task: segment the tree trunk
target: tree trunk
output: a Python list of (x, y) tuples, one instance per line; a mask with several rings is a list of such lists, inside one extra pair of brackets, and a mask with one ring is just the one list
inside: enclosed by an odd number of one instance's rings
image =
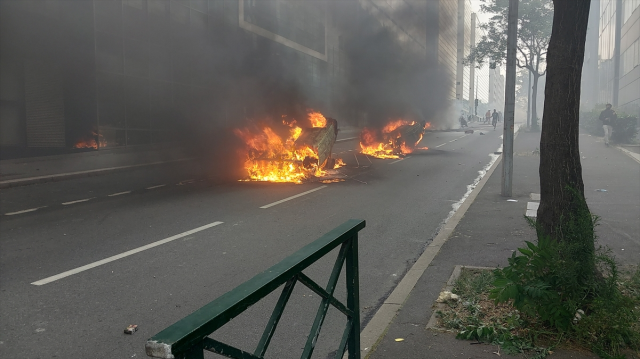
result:
[(533, 82), (531, 100), (531, 126), (532, 128), (537, 130), (538, 128), (537, 103), (538, 83), (538, 81), (541, 76), (537, 74), (539, 73), (533, 72)]
[[(581, 78), (590, 0), (554, 0), (554, 11), (553, 26), (547, 54), (547, 76), (540, 148), (540, 164), (539, 168), (541, 199), (537, 214), (537, 222), (542, 233), (560, 241), (565, 239), (564, 230), (570, 221), (590, 220), (591, 216), (584, 200), (584, 189), (579, 148), (579, 110)], [(590, 240), (593, 247), (593, 235)]]

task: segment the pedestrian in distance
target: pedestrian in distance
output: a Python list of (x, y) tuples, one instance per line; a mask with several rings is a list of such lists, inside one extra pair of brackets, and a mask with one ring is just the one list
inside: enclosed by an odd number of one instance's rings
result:
[(490, 110), (487, 110), (486, 114), (485, 115), (485, 121), (483, 121), (487, 124), (490, 123), (490, 120), (492, 116)]
[(467, 121), (465, 119), (464, 112), (461, 112), (461, 114), (459, 118), (459, 120), (461, 128), (466, 127), (468, 127)]
[(499, 115), (495, 108), (492, 114), (492, 124), (494, 128), (495, 131), (496, 127), (498, 121)]
[(609, 142), (613, 128), (611, 127), (617, 118), (617, 114), (612, 108), (612, 104), (606, 104), (606, 109), (601, 112), (599, 119), (603, 124), (604, 134), (604, 138), (605, 146), (609, 147)]

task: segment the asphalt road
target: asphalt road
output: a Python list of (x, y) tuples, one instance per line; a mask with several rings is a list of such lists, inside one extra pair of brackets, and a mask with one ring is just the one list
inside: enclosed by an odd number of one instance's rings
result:
[[(367, 225), (359, 237), (361, 319), (364, 325), (437, 232), (441, 225), (501, 144), (500, 132), (483, 126), (484, 135), (459, 132), (428, 132), (422, 142), (429, 150), (419, 150), (402, 160), (376, 160), (357, 154), (356, 140), (339, 141), (333, 151), (347, 163), (338, 176), (348, 176), (344, 182), (332, 183), (278, 184), (226, 181), (208, 175), (206, 164), (191, 162), (127, 171), (100, 176), (1, 190), (0, 207), (0, 357), (6, 358), (143, 358), (146, 339), (262, 271), (350, 218), (366, 219)], [(296, 286), (266, 358), (299, 357), (320, 299), (301, 286)], [(213, 337), (253, 352), (277, 298), (277, 291), (215, 333)], [(324, 358), (336, 348), (345, 320), (336, 310), (330, 310), (313, 357)], [(47, 283), (39, 281), (209, 224), (209, 227), (146, 250)], [(324, 286), (337, 251), (307, 269), (306, 274)], [(310, 190), (316, 191), (267, 208), (259, 208)], [(133, 335), (122, 334), (125, 326), (136, 323), (140, 329)], [(345, 297), (343, 277), (335, 294), (339, 300)], [(36, 207), (36, 211), (19, 213)]]

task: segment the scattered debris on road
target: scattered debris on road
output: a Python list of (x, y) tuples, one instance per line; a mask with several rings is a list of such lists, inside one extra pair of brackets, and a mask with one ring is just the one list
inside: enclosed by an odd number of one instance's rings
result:
[(395, 341), (397, 342), (401, 342), (405, 340), (402, 338), (396, 338)]
[(509, 199), (506, 201), (511, 202), (518, 202), (518, 200), (513, 199)]
[(466, 130), (465, 129), (465, 134), (473, 134), (474, 132), (474, 130), (470, 129)]
[(597, 189), (594, 191), (599, 192), (607, 192), (607, 190), (605, 189)]
[(138, 326), (136, 325), (129, 325), (124, 331), (125, 334), (130, 334), (130, 335), (137, 331)]

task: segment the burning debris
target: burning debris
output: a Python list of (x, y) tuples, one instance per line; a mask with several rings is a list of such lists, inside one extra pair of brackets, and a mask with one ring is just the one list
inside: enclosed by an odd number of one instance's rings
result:
[(73, 148), (80, 149), (87, 149), (89, 148), (98, 149), (98, 143), (101, 148), (107, 146), (107, 142), (102, 135), (97, 133), (94, 130), (90, 136), (85, 136), (81, 138), (74, 144)]
[(297, 125), (297, 121), (284, 119), (281, 125), (273, 126), (262, 124), (252, 128), (238, 129), (234, 130), (235, 134), (246, 143), (246, 159), (244, 167), (249, 175), (247, 181), (259, 181), (300, 183), (313, 177), (322, 177), (326, 175), (326, 171), (343, 166), (343, 160), (332, 158), (332, 150), (338, 131), (336, 119), (328, 119), (318, 112), (308, 112), (308, 119), (312, 126), (303, 128)]
[[(400, 119), (391, 121), (381, 130), (377, 130), (366, 128), (361, 132), (360, 141), (361, 153), (378, 158), (387, 159), (399, 158), (414, 151), (421, 140), (424, 134), (425, 129), (430, 127), (430, 123), (419, 123), (417, 122)], [(425, 146), (419, 149), (427, 149)]]

